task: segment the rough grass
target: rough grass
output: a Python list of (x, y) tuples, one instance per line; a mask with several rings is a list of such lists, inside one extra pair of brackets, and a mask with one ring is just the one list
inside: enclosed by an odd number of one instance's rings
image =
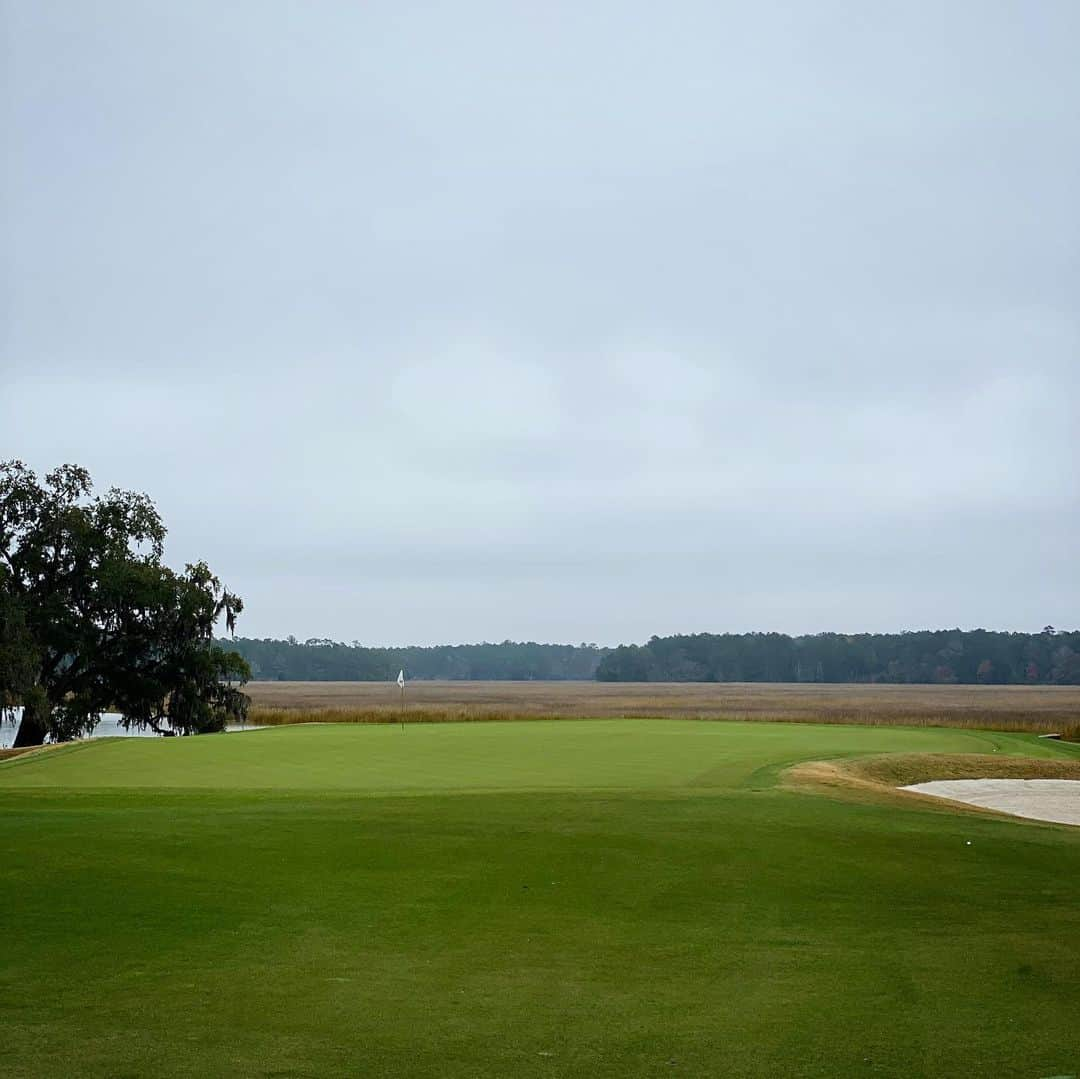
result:
[[(933, 753), (870, 755), (847, 759), (808, 761), (795, 765), (786, 772), (784, 780), (789, 786), (849, 793), (878, 800), (901, 800), (920, 799), (941, 806), (940, 800), (922, 794), (898, 789), (909, 785), (940, 780), (985, 779), (1058, 779), (1080, 780), (1080, 753), (1071, 753), (1063, 746), (1063, 756), (1035, 757), (978, 753)], [(992, 810), (971, 806), (961, 810), (992, 814)]]
[[(935, 726), (1080, 735), (1080, 687), (732, 684), (549, 682), (414, 682), (406, 690), (406, 721), (426, 723), (591, 717), (664, 717), (881, 726)], [(401, 709), (397, 686), (383, 683), (297, 682), (256, 682), (246, 687), (253, 699), (252, 722), (268, 725), (320, 722), (387, 723), (400, 721)]]
[(1080, 1003), (1080, 830), (926, 807), (833, 799), (776, 786), (789, 764), (823, 756), (965, 754), (1075, 762), (1078, 750), (1024, 734), (949, 730), (609, 721), (605, 722), (436, 725), (412, 728), (323, 726), (187, 739), (109, 741), (25, 756), (0, 764), (0, 894), (4, 896), (3, 1031), (0, 1073), (12, 1079), (82, 1076), (496, 1077), (761, 1076), (1051, 1076), (1080, 1072), (1075, 1020)]
[(848, 767), (867, 777), (894, 787), (900, 787), (932, 781), (988, 778), (1011, 779), (1080, 779), (1080, 754), (1074, 758), (1040, 758), (982, 754), (892, 754), (885, 756), (874, 756), (847, 762)]
[(14, 748), (0, 749), (0, 762), (7, 761), (26, 754), (53, 751), (62, 748), (61, 745), (51, 744), (37, 746), (31, 746)]

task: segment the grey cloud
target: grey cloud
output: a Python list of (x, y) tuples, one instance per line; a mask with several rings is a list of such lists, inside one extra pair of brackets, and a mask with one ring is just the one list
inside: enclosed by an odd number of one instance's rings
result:
[(98, 481), (151, 491), (170, 525), (170, 558), (206, 557), (248, 600), (242, 632), (402, 642), (515, 637), (612, 642), (689, 629), (896, 629), (957, 624), (1031, 629), (1075, 622), (1080, 583), (1073, 561), (1080, 507), (1080, 262), (1080, 84), (1074, 60), (1080, 9), (1067, 1), (887, 5), (565, 4), (82, 4), (5, 4), (5, 44), (0, 451), (45, 468), (63, 459), (87, 463)]

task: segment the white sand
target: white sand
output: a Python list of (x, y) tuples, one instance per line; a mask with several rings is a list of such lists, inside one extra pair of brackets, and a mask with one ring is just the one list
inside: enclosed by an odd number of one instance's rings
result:
[(1080, 780), (1040, 779), (977, 779), (973, 780), (935, 781), (907, 786), (903, 789), (992, 809), (1022, 817), (1067, 824), (1080, 825)]

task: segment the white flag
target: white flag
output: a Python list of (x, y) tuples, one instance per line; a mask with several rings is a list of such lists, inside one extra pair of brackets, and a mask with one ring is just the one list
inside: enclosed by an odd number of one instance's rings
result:
[(403, 669), (399, 670), (399, 674), (397, 678), (397, 683), (399, 688), (403, 689), (405, 685), (405, 681)]

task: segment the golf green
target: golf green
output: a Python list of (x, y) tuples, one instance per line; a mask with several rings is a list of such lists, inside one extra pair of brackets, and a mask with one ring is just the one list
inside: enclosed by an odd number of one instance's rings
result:
[(1077, 757), (1077, 749), (1025, 736), (961, 730), (610, 720), (386, 727), (312, 726), (189, 739), (109, 741), (50, 750), (0, 763), (0, 887), (2, 919), (0, 1074), (7, 1076), (463, 1076), (1056, 1076), (1080, 1073), (1075, 1017), (1080, 1006), (1080, 829), (909, 805), (842, 800), (776, 785), (781, 771), (797, 761), (888, 752), (991, 753)]

